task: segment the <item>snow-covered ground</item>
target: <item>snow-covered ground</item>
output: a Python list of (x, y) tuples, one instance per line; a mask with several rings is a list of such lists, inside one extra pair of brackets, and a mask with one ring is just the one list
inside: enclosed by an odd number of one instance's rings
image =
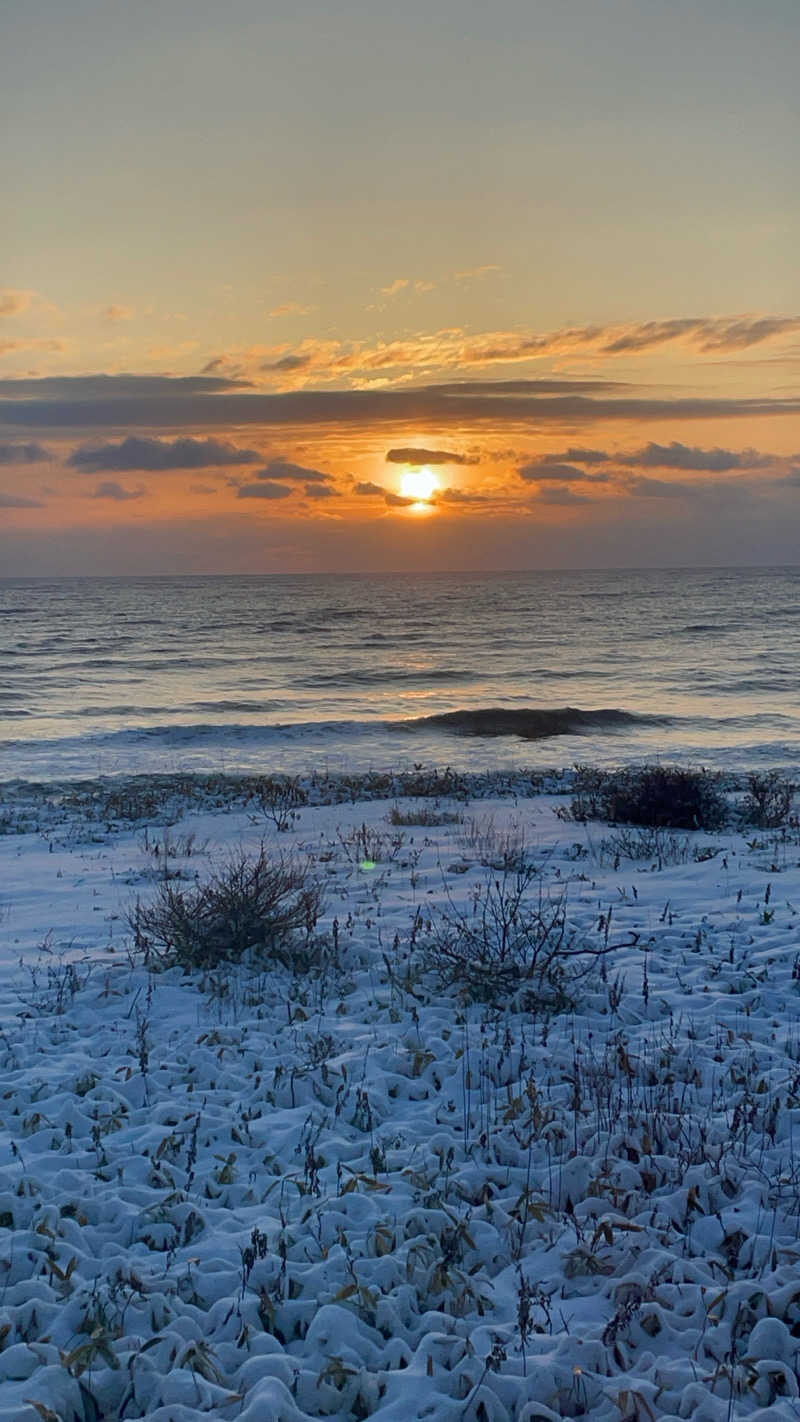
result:
[[(0, 1412), (2, 1422), (143, 1417), (172, 1422), (209, 1416), (246, 1422), (298, 1422), (305, 1418), (510, 1422), (583, 1416), (602, 1421), (800, 1419), (800, 836), (797, 829), (643, 836), (558, 818), (563, 795), (490, 796), (476, 798), (305, 805), (282, 833), (254, 803), (140, 800), (143, 818), (121, 819), (131, 806), (7, 795), (0, 849)], [(188, 886), (263, 843), (269, 853), (298, 858), (325, 888), (322, 967), (310, 973), (240, 966), (191, 975), (146, 964), (134, 949), (128, 914), (153, 900), (166, 872)], [(532, 911), (561, 915), (571, 957), (558, 1011), (524, 982), (514, 1000), (481, 1001), (435, 979), (425, 945), (479, 919), (488, 900), (511, 891), (521, 871)], [(393, 807), (403, 816), (443, 823), (391, 824)]]

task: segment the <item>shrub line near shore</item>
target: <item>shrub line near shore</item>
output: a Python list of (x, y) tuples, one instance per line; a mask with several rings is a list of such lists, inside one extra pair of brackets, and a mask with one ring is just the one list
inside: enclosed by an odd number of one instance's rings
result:
[[(82, 815), (89, 821), (110, 824), (180, 817), (187, 812), (241, 807), (263, 799), (264, 787), (298, 786), (302, 804), (323, 806), (391, 799), (454, 798), (458, 800), (573, 795), (585, 788), (587, 778), (612, 781), (637, 771), (637, 767), (598, 770), (580, 765), (546, 770), (522, 769), (461, 772), (447, 767), (415, 767), (410, 770), (380, 770), (351, 773), (312, 773), (296, 777), (282, 774), (158, 773), (48, 782), (11, 779), (0, 785), (0, 833), (9, 832), (18, 817), (25, 823), (55, 823), (69, 816)], [(735, 796), (743, 795), (752, 776), (778, 772), (717, 772), (678, 767), (707, 778), (719, 794)]]

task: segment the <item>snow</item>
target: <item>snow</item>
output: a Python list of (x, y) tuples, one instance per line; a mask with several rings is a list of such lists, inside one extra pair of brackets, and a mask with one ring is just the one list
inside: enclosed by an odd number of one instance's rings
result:
[[(163, 1422), (374, 1417), (383, 1422), (531, 1422), (536, 1419), (800, 1418), (800, 1163), (800, 836), (796, 828), (676, 835), (661, 859), (626, 859), (609, 827), (559, 818), (568, 797), (483, 778), (468, 798), (361, 800), (303, 804), (282, 833), (246, 794), (146, 796), (145, 816), (123, 819), (88, 795), (7, 792), (0, 848), (0, 1422), (147, 1417)], [(155, 896), (166, 873), (188, 887), (262, 843), (268, 853), (292, 857), (325, 885), (321, 968), (301, 976), (278, 964), (241, 964), (193, 974), (148, 961), (135, 948), (128, 915)], [(525, 864), (532, 898), (565, 905), (570, 942), (591, 950), (557, 1008), (524, 988), (495, 1002), (474, 1000), (436, 980), (424, 949), (446, 917), (472, 921), (491, 885)], [(429, 823), (391, 824), (395, 809)]]

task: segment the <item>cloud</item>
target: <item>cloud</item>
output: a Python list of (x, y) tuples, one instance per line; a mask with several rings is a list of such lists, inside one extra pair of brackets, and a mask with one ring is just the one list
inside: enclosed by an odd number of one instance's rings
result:
[(305, 493), (306, 497), (318, 500), (334, 497), (339, 497), (338, 491), (325, 484), (319, 484), (309, 483), (305, 485)]
[(396, 278), (390, 285), (380, 288), (381, 293), (390, 297), (395, 295), (409, 287), (410, 283), (409, 278)]
[(626, 485), (627, 491), (635, 497), (678, 498), (690, 496), (694, 491), (691, 485), (678, 481), (661, 480), (645, 476), (639, 476), (628, 480)]
[(369, 481), (358, 481), (354, 487), (354, 494), (361, 496), (368, 496), (375, 495), (383, 497), (387, 492), (384, 487), (376, 483)]
[(683, 498), (710, 505), (750, 502), (757, 496), (757, 492), (746, 479), (691, 481), (665, 480), (644, 476), (633, 476), (626, 481), (627, 492), (635, 497), (656, 498)]
[(623, 354), (647, 351), (674, 341), (684, 340), (691, 344), (697, 339), (698, 331), (706, 323), (694, 318), (681, 318), (663, 321), (654, 321), (607, 329), (600, 327), (594, 329), (590, 344), (596, 344), (606, 354)]
[(384, 491), (384, 495), (385, 503), (390, 507), (407, 507), (423, 501), (412, 497), (408, 497), (396, 494), (390, 491)]
[(0, 317), (9, 317), (21, 314), (28, 310), (36, 294), (35, 292), (28, 290), (17, 290), (3, 287), (0, 291)]
[[(553, 426), (595, 425), (604, 422), (681, 421), (800, 414), (800, 397), (661, 397), (621, 393), (614, 386), (595, 395), (584, 392), (579, 383), (559, 382), (556, 393), (547, 389), (548, 383), (493, 383), (484, 381), (383, 389), (311, 390), (271, 393), (240, 389), (206, 391), (177, 378), (172, 385), (166, 377), (154, 377), (154, 384), (136, 389), (136, 377), (125, 377), (131, 384), (122, 394), (113, 377), (92, 377), (88, 393), (78, 378), (58, 395), (30, 390), (37, 382), (0, 381), (0, 425), (37, 435), (45, 431), (145, 429), (152, 444), (168, 450), (169, 444), (152, 436), (157, 429), (171, 434), (179, 429), (308, 426), (349, 427), (405, 424), (451, 427), (461, 435), (469, 424), (499, 429), (504, 424), (538, 430)], [(23, 385), (23, 393), (8, 388)]]
[(460, 465), (474, 464), (479, 462), (477, 458), (451, 451), (418, 447), (402, 447), (388, 450), (385, 456), (386, 462), (391, 464), (428, 465), (443, 465), (447, 464)]
[(257, 472), (255, 477), (259, 479), (274, 479), (295, 482), (303, 482), (317, 484), (324, 484), (329, 482), (332, 476), (327, 473), (290, 462), (280, 458), (272, 458), (265, 467)]
[(144, 487), (140, 486), (134, 490), (127, 489), (116, 481), (103, 481), (87, 497), (103, 500), (109, 499), (118, 502), (128, 502), (143, 497), (146, 491)]
[(191, 492), (201, 495), (211, 495), (217, 493), (217, 486), (201, 483), (194, 483), (189, 486)]
[(651, 442), (639, 450), (618, 457), (620, 463), (628, 467), (660, 467), (703, 472), (726, 472), (734, 469), (768, 467), (774, 462), (773, 457), (751, 449), (736, 452), (716, 447), (712, 449), (694, 448), (675, 441), (666, 446)]
[(107, 403), (116, 399), (155, 398), (179, 395), (209, 395), (248, 388), (250, 382), (226, 376), (209, 376), (205, 375), (184, 377), (122, 374), (118, 375), (97, 374), (88, 376), (58, 376), (11, 378), (0, 379), (0, 400), (26, 400), (35, 401), (66, 400), (95, 400)]
[(0, 508), (5, 509), (32, 508), (38, 508), (46, 506), (39, 500), (22, 496), (0, 492)]
[(535, 497), (537, 502), (551, 505), (566, 506), (591, 503), (592, 501), (589, 496), (575, 492), (567, 487), (552, 486), (541, 489)]
[(467, 492), (458, 488), (449, 487), (436, 491), (431, 497), (431, 502), (465, 505), (474, 505), (486, 503), (486, 497), (480, 494)]
[(534, 479), (536, 467), (556, 467), (563, 463), (574, 463), (589, 466), (599, 465), (612, 461), (627, 468), (672, 468), (688, 471), (721, 473), (739, 469), (772, 468), (779, 462), (777, 456), (763, 453), (751, 448), (735, 451), (716, 447), (707, 449), (674, 441), (667, 445), (651, 442), (634, 451), (623, 453), (573, 446), (564, 451), (540, 456), (525, 466), (531, 472), (522, 476)]
[(627, 327), (610, 328), (600, 344), (604, 354), (624, 354), (648, 351), (668, 343), (680, 342), (694, 348), (703, 354), (715, 354), (747, 349), (778, 337), (796, 332), (800, 327), (800, 317), (737, 316), (712, 318), (683, 318), (634, 324)]
[(50, 451), (44, 446), (35, 442), (29, 442), (20, 444), (0, 443), (0, 466), (43, 462), (50, 459)]
[[(577, 463), (591, 466), (608, 462), (614, 457), (607, 451), (589, 448), (572, 446), (561, 452), (552, 452), (539, 457), (542, 464), (552, 463)], [(535, 461), (531, 461), (529, 467), (533, 467)]]
[(745, 349), (797, 331), (800, 327), (800, 317), (743, 317), (704, 323), (700, 328), (699, 347), (704, 353), (728, 352)]
[(214, 439), (181, 438), (171, 441), (150, 437), (129, 436), (120, 443), (110, 443), (97, 446), (82, 445), (69, 456), (68, 464), (85, 472), (145, 470), (155, 472), (183, 469), (194, 469), (218, 466), (248, 465), (259, 461), (262, 456), (256, 451), (239, 448), (227, 442)]
[[(673, 344), (697, 356), (717, 356), (773, 342), (800, 330), (799, 316), (768, 317), (750, 316), (677, 318), (661, 321), (614, 323), (559, 328), (545, 333), (533, 330), (496, 330), (473, 334), (457, 327), (374, 343), (310, 337), (291, 351), (285, 345), (233, 350), (216, 355), (206, 366), (207, 371), (227, 370), (231, 375), (284, 375), (284, 388), (297, 388), (311, 381), (346, 379), (361, 381), (378, 373), (394, 372), (395, 380), (427, 371), (482, 368), (548, 359), (567, 360), (643, 354)], [(383, 290), (393, 295), (411, 283), (404, 277)]]
[(310, 354), (288, 354), (274, 361), (262, 364), (260, 369), (264, 371), (287, 372), (291, 373), (309, 368), (313, 362)]
[(312, 306), (304, 306), (296, 301), (289, 300), (270, 310), (268, 314), (272, 318), (279, 318), (292, 315), (305, 316), (312, 313), (315, 308)]
[(518, 471), (520, 477), (527, 482), (539, 481), (562, 482), (587, 482), (604, 483), (608, 481), (608, 475), (604, 473), (590, 474), (572, 464), (539, 460), (535, 460), (520, 467)]
[(290, 497), (294, 491), (290, 486), (272, 482), (262, 482), (264, 483), (245, 484), (238, 487), (237, 498), (242, 499), (262, 499), (275, 500)]
[(507, 380), (465, 380), (431, 383), (423, 386), (430, 394), (456, 396), (468, 394), (480, 394), (501, 400), (513, 396), (536, 396), (565, 394), (579, 392), (586, 394), (599, 393), (609, 393), (633, 388), (629, 382), (617, 382), (603, 378), (587, 379), (555, 378), (550, 377)]
[(102, 309), (100, 313), (102, 319), (110, 323), (116, 323), (125, 322), (133, 319), (135, 315), (135, 308), (129, 306), (118, 304), (112, 304)]
[(65, 342), (57, 338), (49, 338), (41, 337), (0, 341), (0, 355), (21, 351), (28, 351), (32, 350), (59, 353), (64, 352), (67, 347)]

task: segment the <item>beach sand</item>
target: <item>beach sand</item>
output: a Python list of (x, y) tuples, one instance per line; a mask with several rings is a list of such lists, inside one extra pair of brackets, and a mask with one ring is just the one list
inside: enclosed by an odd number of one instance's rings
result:
[[(566, 782), (476, 777), (426, 797), (360, 798), (357, 784), (299, 806), (282, 831), (241, 783), (186, 795), (159, 785), (64, 794), (7, 788), (0, 841), (0, 1420), (143, 1418), (174, 1422), (205, 1417), (281, 1422), (310, 1418), (514, 1422), (542, 1419), (797, 1419), (800, 1407), (800, 1158), (800, 835), (797, 829), (645, 834), (559, 818), (570, 801)], [(190, 974), (137, 953), (129, 920), (169, 880), (189, 893), (238, 853), (261, 848), (291, 859), (324, 888), (319, 966), (307, 973), (242, 963)], [(507, 905), (521, 873), (530, 912), (560, 925), (564, 971), (556, 987), (521, 980), (486, 1000), (435, 974), (436, 950), (486, 926), (486, 905)]]

